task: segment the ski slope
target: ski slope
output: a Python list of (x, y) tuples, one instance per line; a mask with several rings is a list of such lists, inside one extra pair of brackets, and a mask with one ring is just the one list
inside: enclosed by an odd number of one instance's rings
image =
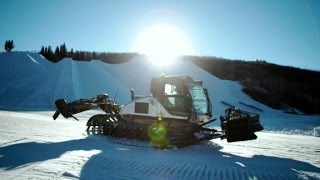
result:
[[(107, 64), (100, 61), (80, 62), (67, 59), (55, 64), (49, 62), (38, 54), (22, 52), (0, 53), (0, 110), (0, 179), (320, 179), (320, 143), (319, 139), (320, 125), (320, 115), (309, 116), (285, 114), (280, 111), (274, 110), (253, 100), (241, 91), (241, 85), (235, 82), (218, 79), (190, 62), (182, 61), (177, 61), (175, 65), (167, 67), (156, 67), (142, 56), (137, 56), (127, 63), (119, 64)], [(97, 110), (88, 111), (77, 115), (79, 122), (59, 117), (56, 121), (52, 120), (55, 99), (65, 98), (70, 101), (82, 98), (90, 98), (101, 93), (107, 93), (120, 104), (124, 104), (130, 101), (129, 89), (134, 88), (137, 94), (149, 95), (149, 87), (152, 77), (157, 77), (162, 73), (169, 75), (187, 74), (194, 78), (203, 80), (204, 86), (208, 88), (213, 108), (214, 118), (223, 115), (226, 103), (248, 111), (259, 113), (261, 117), (261, 122), (267, 131), (257, 133), (259, 139), (252, 141), (229, 143), (217, 139), (205, 144), (196, 145), (181, 149), (165, 150), (159, 150), (149, 147), (148, 143), (100, 136), (91, 136), (86, 134), (86, 122)], [(249, 106), (258, 107), (262, 112), (254, 108)], [(240, 102), (245, 102), (248, 106), (244, 105)]]
[(217, 179), (221, 180), (228, 179), (320, 179), (320, 144), (319, 137), (296, 135), (275, 134), (264, 132), (257, 133), (259, 139), (252, 141), (229, 143), (216, 139), (207, 144), (195, 145), (180, 149), (160, 150), (149, 147), (147, 142), (142, 142), (101, 136), (97, 135), (91, 136), (86, 134), (86, 121), (95, 111), (86, 112), (77, 116), (80, 120), (79, 122), (74, 120), (59, 118), (55, 121), (51, 120), (53, 111), (27, 112), (0, 111), (0, 179)]

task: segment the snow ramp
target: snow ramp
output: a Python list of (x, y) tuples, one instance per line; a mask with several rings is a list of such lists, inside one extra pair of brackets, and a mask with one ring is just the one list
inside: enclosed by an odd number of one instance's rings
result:
[(178, 60), (170, 66), (164, 66), (160, 67), (155, 65), (144, 56), (136, 56), (126, 63), (116, 64), (110, 64), (104, 63), (98, 60), (94, 60), (87, 62), (73, 61), (69, 57), (57, 63), (52, 63), (48, 61), (39, 54), (23, 52), (0, 53), (0, 109), (23, 110), (54, 110), (54, 100), (63, 98), (70, 102), (82, 98), (91, 98), (102, 93), (108, 93), (111, 98), (116, 99), (117, 104), (127, 104), (130, 100), (130, 88), (134, 89), (137, 95), (150, 95), (150, 82), (153, 77), (159, 77), (163, 72), (167, 75), (188, 75), (196, 79), (203, 80), (204, 86), (208, 89), (213, 108), (213, 117), (218, 117), (224, 114), (224, 110), (231, 105), (242, 109), (260, 114), (262, 125), (269, 130), (283, 130), (297, 133), (314, 134), (314, 128), (320, 126), (319, 116), (298, 116), (284, 113), (266, 106), (252, 99), (247, 95), (242, 92), (242, 86), (237, 82), (226, 80), (222, 80), (205, 71), (189, 61), (182, 60)]

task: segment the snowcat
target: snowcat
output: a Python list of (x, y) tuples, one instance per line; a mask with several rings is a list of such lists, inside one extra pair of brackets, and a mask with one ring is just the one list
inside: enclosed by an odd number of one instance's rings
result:
[(64, 99), (59, 99), (54, 102), (57, 108), (53, 116), (54, 120), (61, 114), (66, 118), (72, 117), (78, 119), (73, 115), (81, 112), (95, 108), (99, 108), (106, 113), (94, 115), (87, 121), (87, 131), (91, 134), (101, 134), (109, 136), (147, 141), (158, 147), (168, 148), (169, 147), (183, 147), (201, 142), (202, 141), (217, 138), (225, 139), (229, 142), (252, 140), (258, 138), (254, 133), (263, 129), (260, 123), (258, 114), (246, 112), (239, 109), (233, 108), (225, 109), (225, 116), (220, 116), (221, 130), (207, 126), (218, 118), (212, 119), (212, 107), (207, 89), (202, 86), (203, 82), (199, 80), (194, 80), (188, 76), (162, 76), (152, 79), (150, 90), (152, 95), (146, 96), (137, 96), (131, 88), (131, 101), (125, 105), (118, 105), (114, 100), (109, 98), (108, 94), (101, 94), (91, 99), (82, 99), (69, 103)]

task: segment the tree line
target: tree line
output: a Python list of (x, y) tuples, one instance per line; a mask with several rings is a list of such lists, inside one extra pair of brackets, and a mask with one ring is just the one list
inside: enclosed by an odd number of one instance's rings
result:
[(241, 82), (243, 86), (243, 91), (254, 99), (276, 109), (283, 109), (294, 114), (295, 112), (290, 110), (291, 108), (295, 108), (307, 114), (320, 114), (320, 84), (319, 86), (320, 78), (320, 72), (318, 71), (307, 70), (294, 67), (277, 65), (272, 63), (269, 63), (264, 60), (249, 61), (237, 60), (233, 60), (215, 57), (208, 57), (186, 56), (185, 59), (191, 61), (208, 72), (222, 79), (237, 81)]
[[(52, 46), (41, 46), (41, 50), (38, 52), (48, 60), (55, 63), (60, 61), (64, 58), (71, 58), (74, 60), (79, 61), (83, 61), (100, 60), (107, 63), (113, 63), (111, 64), (119, 63), (123, 63), (128, 61), (132, 58), (138, 54), (136, 53), (118, 53), (102, 52), (80, 51), (79, 50), (75, 51), (74, 51), (72, 47), (70, 51), (69, 52), (65, 43), (64, 43), (59, 46), (58, 46), (53, 50)], [(13, 40), (6, 40), (4, 44), (4, 48), (7, 52), (11, 52), (12, 50), (15, 46)]]
[(132, 58), (138, 54), (136, 53), (120, 53), (100, 52), (82, 51), (76, 50), (78, 51), (74, 51), (72, 47), (70, 51), (69, 52), (65, 43), (64, 43), (59, 46), (56, 46), (55, 50), (54, 52), (51, 46), (44, 47), (46, 46), (42, 46), (40, 51), (39, 53), (45, 57), (47, 59), (52, 62), (58, 62), (62, 60), (64, 58), (71, 58), (74, 60), (79, 61), (83, 61), (100, 60), (107, 63), (123, 63), (128, 61)]

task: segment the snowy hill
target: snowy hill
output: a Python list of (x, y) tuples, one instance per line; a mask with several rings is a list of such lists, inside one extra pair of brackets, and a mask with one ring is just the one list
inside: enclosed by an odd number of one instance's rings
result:
[(241, 91), (242, 86), (235, 82), (226, 80), (222, 80), (208, 73), (191, 62), (179, 60), (174, 65), (166, 67), (159, 67), (154, 65), (143, 56), (137, 56), (127, 63), (117, 64), (107, 64), (98, 60), (87, 62), (72, 61), (71, 59), (65, 59), (56, 64), (49, 62), (39, 54), (22, 52), (0, 53), (0, 80), (1, 84), (0, 89), (0, 109), (23, 110), (54, 110), (54, 101), (59, 98), (65, 98), (68, 102), (83, 98), (91, 98), (96, 95), (102, 93), (108, 93), (112, 98), (116, 96), (116, 101), (120, 104), (125, 104), (130, 101), (129, 94), (129, 89), (134, 88), (137, 94), (146, 95), (150, 95), (150, 82), (153, 77), (157, 77), (162, 73), (169, 75), (189, 75), (195, 79), (203, 80), (204, 86), (208, 88), (211, 101), (213, 105), (213, 116), (218, 117), (223, 114), (229, 104), (251, 112), (260, 113), (262, 123), (268, 130), (284, 130), (297, 133), (314, 134), (314, 128), (320, 126), (320, 116), (306, 116), (285, 114), (280, 111), (275, 110), (255, 101)]
[[(241, 91), (241, 86), (235, 82), (221, 80), (211, 75), (189, 62), (180, 61), (174, 66), (163, 68), (155, 67), (143, 57), (136, 57), (127, 63), (112, 65), (103, 63), (99, 61), (83, 62), (78, 62), (67, 59), (55, 64), (49, 62), (38, 54), (19, 52), (0, 54), (0, 110), (0, 165), (0, 179), (216, 179), (220, 180), (233, 179), (320, 179), (320, 161), (319, 157), (320, 147), (319, 137), (300, 135), (292, 135), (292, 132), (297, 133), (319, 135), (319, 116), (289, 115), (269, 108), (251, 99)], [(204, 81), (204, 85), (208, 88), (213, 105), (215, 118), (222, 114), (228, 103), (249, 111), (258, 112), (261, 116), (261, 123), (270, 130), (277, 130), (291, 135), (277, 134), (273, 131), (257, 132), (258, 139), (251, 141), (228, 143), (224, 140), (215, 139), (203, 144), (195, 145), (180, 149), (160, 150), (149, 147), (147, 142), (115, 138), (96, 135), (92, 136), (86, 133), (86, 123), (89, 118), (100, 111), (93, 110), (77, 114), (79, 121), (70, 120), (59, 117), (56, 121), (52, 120), (54, 101), (58, 98), (65, 98), (70, 101), (82, 98), (89, 98), (103, 92), (107, 92), (113, 98), (119, 88), (116, 100), (121, 104), (129, 102), (129, 89), (134, 88), (138, 94), (149, 94), (149, 85), (152, 77), (156, 77), (163, 72), (170, 74), (187, 74), (193, 77)], [(240, 103), (240, 101), (263, 110), (261, 111)]]

